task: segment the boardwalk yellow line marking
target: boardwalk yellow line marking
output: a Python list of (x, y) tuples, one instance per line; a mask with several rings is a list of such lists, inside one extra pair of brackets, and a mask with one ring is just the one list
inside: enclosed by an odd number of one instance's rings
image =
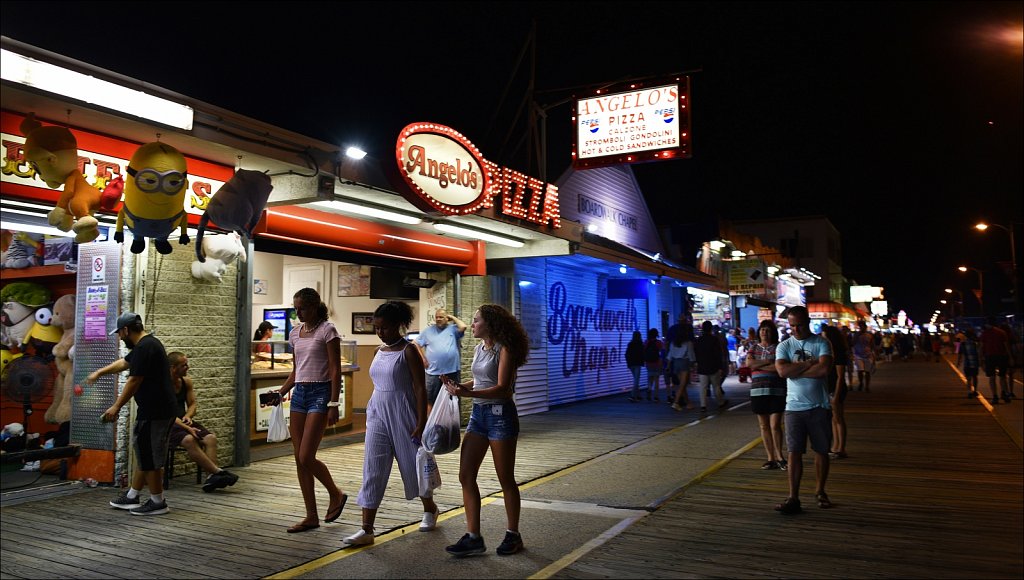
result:
[[(989, 402), (985, 396), (981, 395), (980, 386), (979, 381), (978, 397), (983, 405), (995, 419), (1000, 426), (1006, 433), (1017, 447), (1024, 452), (1024, 441), (1016, 431), (1006, 424), (995, 409), (993, 405)], [(952, 361), (945, 359), (947, 363), (966, 385), (967, 381), (965, 376), (960, 370)]]
[(600, 535), (590, 540), (568, 554), (532, 575), (527, 578), (532, 579), (547, 579), (578, 560), (591, 551), (599, 547), (622, 532), (647, 514), (626, 518)]
[[(359, 547), (343, 548), (301, 565), (264, 577), (267, 580), (296, 578), (330, 564), (344, 559), (376, 546), (404, 536), (408, 532), (418, 532), (419, 523), (417, 522), (376, 537), (374, 544)], [(438, 523), (462, 515), (465, 511), (463, 506), (441, 514), (438, 518)], [(496, 501), (494, 497), (482, 498), (481, 507), (488, 505)]]

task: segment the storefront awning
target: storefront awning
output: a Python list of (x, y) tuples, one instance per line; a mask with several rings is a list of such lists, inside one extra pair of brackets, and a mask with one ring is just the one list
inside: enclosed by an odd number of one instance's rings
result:
[(584, 239), (579, 245), (577, 253), (605, 260), (609, 262), (623, 264), (628, 267), (655, 275), (669, 278), (683, 282), (687, 285), (712, 290), (721, 290), (720, 285), (717, 279), (692, 268), (667, 264), (663, 261), (656, 261), (644, 253), (614, 241), (590, 234), (584, 234)]
[(459, 268), (462, 275), (486, 275), (484, 242), (478, 241), (466, 241), (355, 219), (340, 215), (293, 206), (267, 208), (254, 231), (254, 239), (304, 245), (331, 251), (357, 254), (381, 259), (414, 262), (434, 266)]

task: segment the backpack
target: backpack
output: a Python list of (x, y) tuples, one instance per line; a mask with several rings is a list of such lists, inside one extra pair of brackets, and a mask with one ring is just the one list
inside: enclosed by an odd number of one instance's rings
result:
[(651, 363), (656, 362), (661, 358), (657, 340), (648, 340), (645, 345), (643, 357), (645, 362)]

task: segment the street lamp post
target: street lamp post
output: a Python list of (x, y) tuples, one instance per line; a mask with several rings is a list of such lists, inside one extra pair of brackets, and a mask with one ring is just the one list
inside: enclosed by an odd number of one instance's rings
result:
[(982, 222), (975, 225), (975, 229), (984, 232), (990, 227), (995, 227), (1003, 230), (1007, 232), (1009, 236), (1011, 255), (1011, 262), (1012, 282), (1014, 297), (1014, 305), (1015, 307), (1014, 314), (1019, 316), (1021, 303), (1019, 293), (1018, 272), (1016, 258), (1016, 248), (1012, 223), (1010, 228), (999, 224)]
[(957, 302), (959, 305), (960, 315), (961, 317), (965, 316), (963, 300), (963, 296), (962, 292), (957, 289), (945, 288), (944, 291), (948, 294), (953, 294), (955, 291), (959, 298)]
[(969, 270), (976, 272), (979, 280), (979, 288), (976, 297), (978, 299), (981, 317), (985, 315), (983, 299), (984, 294), (983, 275), (983, 271), (976, 268), (965, 266), (959, 266), (958, 269), (961, 272), (966, 272)]

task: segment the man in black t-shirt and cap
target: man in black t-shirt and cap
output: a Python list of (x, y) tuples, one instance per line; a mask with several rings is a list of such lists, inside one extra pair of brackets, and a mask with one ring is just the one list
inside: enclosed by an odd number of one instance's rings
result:
[[(115, 421), (121, 409), (133, 397), (137, 406), (133, 438), (139, 467), (133, 475), (130, 489), (109, 504), (114, 507), (129, 510), (132, 515), (165, 515), (169, 510), (163, 496), (162, 469), (167, 455), (169, 430), (176, 417), (176, 401), (170, 378), (168, 358), (163, 344), (155, 337), (145, 332), (141, 317), (134, 312), (125, 312), (118, 317), (115, 328), (109, 335), (117, 334), (130, 351), (128, 355), (88, 375), (86, 382), (92, 385), (100, 376), (129, 370), (129, 378), (116, 402), (100, 416), (101, 422)], [(144, 486), (148, 486), (152, 497), (142, 504), (139, 495)]]

